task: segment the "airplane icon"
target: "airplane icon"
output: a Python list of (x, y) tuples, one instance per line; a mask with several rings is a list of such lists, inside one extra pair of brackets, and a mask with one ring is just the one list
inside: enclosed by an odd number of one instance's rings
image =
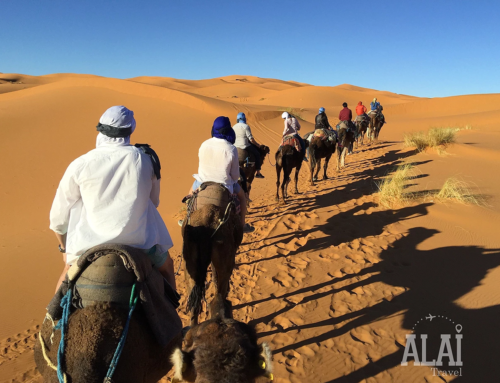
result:
[(437, 316), (434, 316), (430, 314), (428, 314), (430, 315), (424, 318), (431, 320), (430, 321), (432, 321), (432, 319), (433, 319)]

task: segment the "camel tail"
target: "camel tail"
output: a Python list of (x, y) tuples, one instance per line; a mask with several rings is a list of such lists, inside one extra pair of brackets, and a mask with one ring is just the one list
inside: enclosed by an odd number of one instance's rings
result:
[(204, 284), (203, 286), (195, 285), (192, 289), (190, 294), (188, 298), (187, 309), (190, 313), (192, 311), (195, 312), (201, 312), (202, 299), (203, 299), (205, 292)]

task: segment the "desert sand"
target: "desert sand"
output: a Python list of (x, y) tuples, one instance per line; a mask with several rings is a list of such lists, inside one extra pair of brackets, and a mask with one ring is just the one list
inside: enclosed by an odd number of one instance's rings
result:
[[(263, 166), (264, 180), (254, 180), (249, 220), (257, 230), (245, 236), (237, 257), (229, 298), (235, 307), (235, 318), (256, 325), (261, 341), (268, 341), (275, 353), (275, 382), (368, 382), (498, 382), (499, 367), (495, 357), (500, 355), (500, 332), (497, 327), (500, 310), (500, 238), (498, 234), (500, 218), (500, 94), (470, 95), (442, 98), (420, 98), (346, 85), (324, 88), (296, 82), (243, 76), (233, 76), (197, 81), (152, 77), (141, 77), (124, 80), (87, 75), (59, 74), (43, 76), (0, 74), (0, 180), (1, 184), (0, 249), (1, 265), (0, 382), (42, 382), (34, 366), (32, 347), (63, 264), (53, 233), (49, 229), (49, 211), (59, 181), (69, 162), (95, 147), (96, 125), (101, 114), (111, 105), (125, 105), (136, 113), (137, 127), (131, 141), (151, 144), (162, 160), (162, 185), (160, 211), (174, 239), (173, 259), (178, 266), (182, 241), (177, 223), (182, 199), (192, 183), (192, 174), (197, 171), (199, 145), (210, 136), (211, 123), (219, 115), (229, 116), (234, 124), (237, 112), (244, 112), (257, 140), (271, 148), (272, 156)], [(335, 122), (344, 100), (353, 111), (359, 100), (367, 106), (374, 96), (382, 102), (388, 124), (383, 127), (377, 144), (361, 147), (347, 159), (347, 167), (337, 174), (334, 161), (330, 163), (329, 179), (310, 187), (308, 165), (301, 167), (298, 196), (294, 194), (286, 207), (274, 202), (276, 175), (271, 165), (282, 133), (281, 112), (288, 107), (301, 116), (302, 132), (312, 131), (317, 108), (324, 106), (331, 122)], [(463, 325), (463, 377), (435, 377), (428, 366), (400, 366), (407, 335), (429, 312)], [(457, 176), (471, 184), (474, 192), (487, 198), (485, 206), (471, 206), (425, 198), (393, 209), (379, 208), (376, 182), (399, 163), (412, 162), (418, 174), (410, 186), (413, 191), (439, 190), (447, 177)], [(432, 150), (420, 153), (402, 146), (403, 133), (435, 127), (468, 125), (475, 129), (459, 131), (456, 142), (440, 155)], [(185, 322), (185, 289), (182, 272), (178, 279), (182, 297), (180, 314)]]

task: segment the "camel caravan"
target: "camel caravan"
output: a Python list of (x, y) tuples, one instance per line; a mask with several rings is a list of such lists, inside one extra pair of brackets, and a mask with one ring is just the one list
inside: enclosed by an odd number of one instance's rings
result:
[[(251, 383), (261, 378), (273, 381), (272, 352), (266, 343), (259, 344), (255, 328), (233, 318), (231, 302), (227, 299), (237, 251), (245, 234), (255, 230), (246, 220), (252, 182), (265, 178), (260, 167), (271, 149), (255, 141), (244, 113), (238, 113), (236, 125), (232, 126), (228, 117), (218, 117), (213, 124), (210, 137), (199, 148), (199, 168), (192, 186), (183, 201), (186, 205), (186, 217), (179, 222), (183, 238), (182, 261), (188, 296), (186, 309), (190, 316), (190, 325), (184, 328), (178, 313), (181, 298), (177, 292), (174, 267), (169, 251), (173, 244), (169, 233), (158, 211), (161, 174), (160, 158), (148, 144), (131, 145), (130, 138), (136, 128), (135, 113), (123, 106), (114, 106), (105, 111), (98, 122), (96, 148), (73, 161), (68, 167), (59, 184), (50, 213), (50, 229), (54, 231), (65, 265), (57, 284), (55, 295), (49, 303), (34, 352), (37, 367), (46, 383), (133, 383), (156, 383), (173, 369), (172, 382), (223, 383)], [(283, 138), (276, 154), (277, 188), (276, 201), (286, 202), (290, 175), (295, 168), (295, 194), (299, 172), (304, 161), (310, 161), (311, 185), (316, 181), (323, 158), (325, 179), (330, 158), (337, 151), (338, 167), (344, 165), (345, 155), (367, 134), (370, 140), (376, 139), (384, 121), (380, 104), (374, 99), (371, 113), (366, 114), (366, 107), (356, 108), (358, 117), (354, 123), (346, 103), (339, 116), (340, 122), (334, 130), (330, 125), (323, 107), (319, 110), (314, 131), (299, 137), (300, 123), (296, 117), (286, 112), (282, 116), (284, 123)], [(200, 323), (209, 265), (216, 294), (207, 304), (208, 319)]]

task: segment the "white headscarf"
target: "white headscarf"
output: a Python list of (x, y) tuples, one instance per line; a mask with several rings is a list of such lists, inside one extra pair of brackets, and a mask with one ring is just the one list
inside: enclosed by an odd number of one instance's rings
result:
[[(123, 106), (113, 106), (104, 112), (99, 121), (102, 124), (118, 128), (132, 128), (132, 134), (135, 130), (136, 124), (133, 111)], [(109, 137), (101, 133), (99, 133), (96, 140), (96, 147), (105, 146), (123, 146), (130, 145), (130, 136), (124, 137)]]

